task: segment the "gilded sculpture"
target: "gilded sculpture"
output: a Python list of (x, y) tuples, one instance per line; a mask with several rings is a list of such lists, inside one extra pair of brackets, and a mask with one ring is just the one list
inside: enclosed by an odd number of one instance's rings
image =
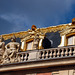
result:
[[(52, 26), (45, 28), (39, 28), (41, 29), (37, 28), (35, 28), (34, 26), (32, 27), (36, 29), (34, 30), (40, 32), (46, 34), (44, 33), (51, 32), (55, 32), (60, 31), (64, 29), (68, 26), (70, 25), (68, 24), (63, 24), (61, 25), (56, 26)], [(22, 39), (27, 35), (28, 35), (31, 30), (32, 33), (32, 30), (28, 29), (28, 31), (14, 32), (16, 33), (5, 34), (3, 36), (4, 40), (12, 39), (10, 38), (14, 36), (12, 35), (14, 34), (16, 38), (21, 38)], [(40, 30), (41, 31), (39, 31), (39, 30)]]
[(39, 41), (40, 41), (39, 34), (36, 34), (36, 35), (33, 42), (33, 49), (38, 49)]
[[(28, 35), (27, 33), (23, 39), (21, 39), (21, 41), (23, 44), (21, 44), (21, 48), (23, 48), (20, 50), (24, 51), (28, 50), (26, 49), (27, 45), (27, 43), (33, 41), (33, 44), (31, 50), (40, 49), (44, 48), (42, 46), (42, 42), (45, 36), (45, 34), (40, 31), (40, 28), (38, 28), (34, 25), (32, 25), (31, 30), (28, 30)], [(23, 42), (24, 42), (25, 43), (23, 43)]]

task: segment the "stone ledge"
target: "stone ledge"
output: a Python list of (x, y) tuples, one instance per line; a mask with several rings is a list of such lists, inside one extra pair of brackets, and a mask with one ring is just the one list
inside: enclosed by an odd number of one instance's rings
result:
[(24, 70), (29, 69), (43, 68), (50, 67), (59, 66), (70, 65), (74, 65), (75, 63), (75, 57), (65, 57), (67, 58), (54, 59), (50, 60), (52, 59), (48, 60), (41, 60), (28, 62), (16, 63), (12, 64), (0, 65), (0, 72), (11, 71), (19, 70), (23, 70), (26, 69)]

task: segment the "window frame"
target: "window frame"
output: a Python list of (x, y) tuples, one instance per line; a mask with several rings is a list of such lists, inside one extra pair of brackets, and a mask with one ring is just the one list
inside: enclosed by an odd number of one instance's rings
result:
[[(74, 41), (75, 37), (75, 33), (71, 33), (65, 36), (67, 36), (66, 39), (67, 37), (66, 44), (68, 46), (75, 45), (75, 41), (74, 43), (75, 39)], [(68, 44), (68, 38), (71, 38), (69, 37), (73, 37), (73, 41), (71, 45)]]
[(32, 45), (31, 49), (27, 49), (27, 47), (28, 43), (33, 41), (35, 39), (28, 39), (30, 40), (26, 40), (25, 49), (25, 51), (30, 50), (34, 49), (33, 48), (33, 42)]

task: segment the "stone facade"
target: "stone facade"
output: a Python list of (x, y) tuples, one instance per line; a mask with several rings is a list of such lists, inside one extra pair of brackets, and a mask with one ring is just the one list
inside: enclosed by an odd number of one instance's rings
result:
[[(17, 75), (15, 74), (22, 75), (75, 75), (75, 46), (73, 45), (68, 45), (67, 41), (68, 39), (68, 37), (73, 36), (75, 35), (75, 18), (74, 20), (73, 18), (72, 23), (63, 25), (56, 26), (44, 28), (37, 28), (34, 24), (31, 29), (30, 31), (30, 29), (27, 31), (16, 33), (9, 34), (5, 35), (1, 35), (0, 40), (0, 75)], [(61, 37), (61, 41), (60, 46), (59, 44), (57, 48), (50, 48), (52, 47), (45, 49), (44, 50), (43, 44), (42, 46), (43, 41), (46, 37), (46, 35), (44, 35), (48, 32), (49, 33), (53, 32), (54, 33), (58, 31), (59, 32)], [(4, 41), (8, 39), (11, 39), (11, 43), (10, 41), (6, 46)], [(20, 38), (21, 40), (21, 45), (20, 47), (20, 43), (16, 42), (16, 38)], [(29, 51), (27, 48), (27, 47), (31, 48)], [(50, 35), (51, 38), (54, 35)], [(57, 40), (59, 38), (55, 39)], [(48, 42), (44, 43), (47, 44), (47, 43)], [(55, 41), (57, 42), (59, 41), (57, 41)]]

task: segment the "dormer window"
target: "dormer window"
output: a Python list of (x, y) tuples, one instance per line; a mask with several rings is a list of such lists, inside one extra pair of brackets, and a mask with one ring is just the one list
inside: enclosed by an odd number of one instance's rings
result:
[(67, 41), (67, 45), (75, 45), (75, 36), (73, 35), (74, 36), (69, 36)]
[(24, 38), (21, 39), (21, 43), (22, 41), (21, 46), (21, 51), (22, 51), (32, 50), (43, 49), (42, 44), (42, 42), (45, 36), (46, 35), (42, 33), (39, 28), (37, 29), (38, 28), (34, 25), (32, 25), (31, 31), (30, 29), (26, 32), (26, 36), (25, 34)]
[(26, 43), (25, 49), (28, 50), (32, 50), (33, 48), (33, 39), (29, 39), (31, 40), (27, 40)]
[(27, 45), (26, 50), (32, 50), (33, 46), (33, 41), (29, 41), (31, 42), (27, 42)]

